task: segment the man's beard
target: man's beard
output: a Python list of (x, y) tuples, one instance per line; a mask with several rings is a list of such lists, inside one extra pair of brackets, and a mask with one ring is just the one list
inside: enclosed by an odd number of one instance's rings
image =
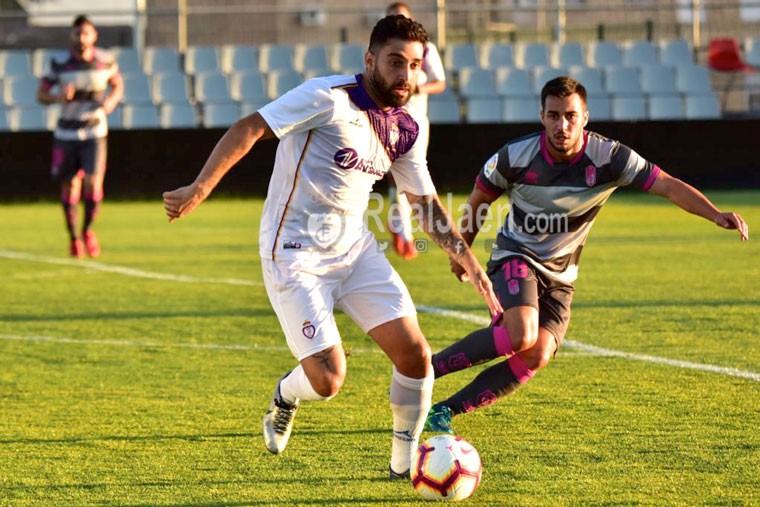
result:
[[(398, 83), (391, 85), (387, 83), (376, 67), (369, 76), (373, 84), (373, 88), (380, 101), (382, 102), (381, 106), (403, 107), (408, 102), (411, 96), (409, 92), (405, 97), (401, 97), (394, 94), (393, 90)], [(411, 90), (408, 83), (402, 83), (410, 90)]]

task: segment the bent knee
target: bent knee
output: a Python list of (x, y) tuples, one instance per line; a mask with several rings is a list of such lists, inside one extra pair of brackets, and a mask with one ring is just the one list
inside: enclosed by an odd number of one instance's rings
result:
[(510, 336), (513, 348), (517, 352), (526, 351), (535, 347), (538, 341), (538, 331), (525, 330), (524, 332), (518, 333), (513, 336), (511, 334)]
[(345, 375), (333, 374), (325, 374), (316, 379), (309, 379), (315, 392), (320, 396), (326, 399), (334, 397), (341, 389), (345, 379)]
[(554, 347), (537, 347), (535, 346), (521, 353), (520, 356), (523, 361), (529, 369), (535, 371), (548, 365), (553, 357)]
[(424, 340), (410, 344), (405, 350), (404, 353), (396, 355), (394, 361), (394, 365), (399, 372), (405, 375), (417, 378), (425, 375), (432, 361), (432, 354), (429, 344)]

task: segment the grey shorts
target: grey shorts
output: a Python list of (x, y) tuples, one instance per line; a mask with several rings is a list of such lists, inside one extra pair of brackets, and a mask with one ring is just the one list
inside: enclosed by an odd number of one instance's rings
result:
[(66, 141), (54, 139), (52, 156), (51, 175), (55, 180), (62, 181), (69, 180), (77, 176), (81, 170), (88, 175), (102, 174), (106, 169), (107, 147), (107, 137), (86, 140)]
[(488, 261), (488, 272), (495, 292), (504, 310), (519, 306), (530, 306), (537, 309), (539, 313), (539, 326), (545, 328), (553, 334), (557, 343), (557, 348), (562, 343), (570, 320), (571, 310), (570, 310), (574, 289), (572, 285), (561, 284), (548, 278), (520, 256), (513, 256), (495, 261)]

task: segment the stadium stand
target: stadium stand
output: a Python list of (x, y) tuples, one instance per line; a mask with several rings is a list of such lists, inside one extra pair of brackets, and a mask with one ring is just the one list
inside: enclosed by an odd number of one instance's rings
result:
[(637, 96), (642, 94), (641, 86), (637, 69), (632, 67), (612, 66), (604, 68), (604, 79), (606, 92), (614, 96)]
[(622, 58), (620, 49), (616, 43), (607, 41), (593, 41), (588, 44), (586, 53), (587, 59), (587, 65), (600, 68), (610, 66), (618, 66), (622, 64)]
[(460, 123), (461, 121), (461, 116), (460, 105), (455, 96), (450, 96), (446, 98), (430, 100), (428, 104), (428, 117), (431, 124)]
[(266, 90), (268, 98), (272, 100), (282, 95), (288, 91), (302, 83), (303, 80), (301, 74), (292, 69), (282, 69), (269, 72), (266, 77)]
[(677, 95), (669, 95), (665, 96), (650, 96), (647, 105), (648, 118), (652, 120), (679, 120), (684, 118), (684, 111), (681, 97)]
[(3, 79), (3, 101), (8, 106), (37, 106), (37, 101), (36, 94), (39, 83), (39, 80), (33, 76), (10, 76)]
[(639, 96), (617, 96), (612, 98), (612, 119), (618, 121), (633, 121), (647, 119), (646, 101), (643, 95)]
[(586, 60), (584, 54), (582, 45), (578, 42), (554, 43), (551, 48), (551, 62), (554, 67), (568, 67), (578, 65), (584, 65)]
[(32, 76), (32, 71), (30, 54), (26, 51), (10, 51), (2, 50), (0, 53), (0, 76)]
[(652, 64), (641, 67), (640, 72), (640, 76), (641, 88), (644, 93), (652, 95), (674, 95), (678, 94), (675, 78), (675, 72), (674, 68), (668, 65), (656, 64)]
[(152, 90), (153, 102), (156, 104), (176, 102), (184, 103), (190, 100), (188, 81), (187, 77), (183, 74), (179, 73), (162, 73), (152, 76)]
[(305, 74), (308, 72), (317, 75), (328, 75), (331, 71), (331, 67), (329, 60), (328, 48), (323, 45), (316, 45), (300, 44), (295, 46), (294, 51), (294, 60), (295, 70)]
[(539, 112), (540, 106), (538, 101), (532, 98), (507, 98), (502, 101), (502, 118), (504, 122), (524, 123), (535, 122), (539, 121)]
[(685, 94), (708, 94), (712, 93), (712, 88), (708, 68), (698, 65), (691, 66), (681, 66), (676, 68), (676, 86), (678, 91)]
[(219, 72), (220, 68), (217, 48), (209, 46), (189, 46), (185, 54), (184, 61), (184, 69), (186, 74), (193, 75), (212, 72)]
[(198, 125), (195, 108), (189, 103), (182, 104), (180, 103), (169, 103), (160, 106), (159, 117), (159, 123), (162, 128), (193, 128)]
[(480, 66), (484, 68), (496, 69), (502, 67), (514, 67), (515, 63), (513, 47), (509, 44), (493, 43), (480, 45), (479, 60)]
[(543, 67), (547, 67), (551, 65), (549, 52), (549, 48), (544, 43), (517, 43), (515, 49), (516, 65), (521, 68)]
[(658, 63), (656, 48), (650, 41), (643, 40), (631, 41), (623, 45), (622, 56), (622, 65), (630, 67), (640, 67), (646, 65), (653, 65)]
[(196, 101), (204, 103), (224, 103), (232, 101), (227, 77), (218, 70), (216, 71), (205, 72), (195, 76), (194, 97)]
[(659, 48), (659, 62), (664, 65), (670, 65), (674, 66), (685, 65), (693, 65), (695, 62), (691, 47), (685, 39), (673, 39), (662, 41), (658, 44)]
[(466, 43), (461, 44), (450, 44), (445, 51), (443, 55), (444, 62), (444, 68), (455, 73), (465, 68), (475, 68), (479, 67), (478, 49), (474, 44)]
[(497, 96), (495, 77), (493, 70), (470, 67), (466, 67), (461, 69), (459, 73), (459, 91), (462, 97), (466, 99), (475, 98), (492, 98)]
[(23, 106), (13, 107), (7, 110), (7, 119), (11, 131), (42, 131), (47, 130), (47, 121), (45, 108), (40, 106)]
[(501, 100), (497, 98), (470, 98), (465, 101), (465, 118), (467, 123), (502, 123), (502, 113)]
[(274, 71), (285, 70), (294, 70), (294, 56), (292, 46), (272, 44), (264, 44), (259, 47), (259, 70), (266, 73)]
[(607, 94), (603, 84), (603, 71), (597, 68), (582, 65), (580, 66), (571, 66), (568, 70), (568, 74), (582, 83), (586, 89), (588, 96), (598, 96)]
[(230, 77), (230, 91), (232, 99), (241, 102), (258, 102), (268, 100), (268, 96), (266, 90), (266, 80), (265, 75), (256, 70), (250, 70), (242, 72), (235, 72)]
[(259, 57), (258, 48), (246, 45), (222, 45), (219, 50), (220, 66), (222, 71), (227, 74), (231, 74), (237, 72), (250, 71), (259, 69)]
[(355, 69), (364, 69), (364, 63), (365, 47), (357, 44), (335, 44), (329, 50), (331, 68), (339, 73), (355, 73)]
[(721, 117), (720, 106), (716, 93), (707, 93), (709, 94), (686, 95), (685, 100), (685, 117), (688, 119), (718, 119)]
[(567, 75), (567, 69), (561, 68), (540, 66), (532, 68), (532, 74), (533, 90), (535, 95), (540, 95), (541, 90), (546, 82), (560, 76)]
[(530, 74), (528, 70), (517, 68), (503, 67), (497, 69), (495, 73), (497, 87), (497, 91), (500, 96), (516, 98), (519, 97), (534, 97), (534, 93)]
[(48, 48), (39, 48), (32, 51), (32, 71), (35, 76), (41, 77), (47, 74), (50, 68), (51, 63), (54, 58), (57, 61), (63, 61), (68, 57), (69, 51), (64, 49), (56, 48), (52, 49)]
[(240, 111), (238, 106), (233, 103), (228, 103), (226, 104), (208, 104), (204, 105), (202, 123), (204, 127), (211, 128), (227, 128), (240, 118)]
[(121, 73), (125, 75), (138, 74), (142, 74), (143, 72), (138, 52), (135, 48), (115, 48), (112, 52), (115, 57)]
[(747, 37), (744, 43), (745, 55), (744, 59), (746, 63), (756, 69), (760, 69), (760, 37)]
[(144, 104), (135, 104), (133, 105), (124, 105), (122, 108), (122, 126), (126, 129), (154, 129), (159, 127), (159, 120), (156, 106)]
[(143, 74), (141, 70), (133, 74), (128, 74), (124, 75), (124, 95), (122, 103), (141, 104), (148, 104), (153, 102), (151, 91), (150, 80), (147, 75)]
[(145, 73), (150, 75), (162, 73), (176, 73), (181, 72), (182, 68), (180, 64), (180, 56), (178, 50), (172, 47), (157, 47), (153, 46), (145, 49), (143, 61), (143, 69)]

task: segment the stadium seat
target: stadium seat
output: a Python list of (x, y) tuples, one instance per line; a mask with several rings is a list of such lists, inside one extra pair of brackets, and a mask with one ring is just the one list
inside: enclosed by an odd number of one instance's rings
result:
[(556, 43), (552, 45), (551, 52), (551, 58), (552, 66), (557, 67), (568, 67), (577, 65), (581, 66), (585, 65), (585, 59), (583, 51), (583, 46), (578, 42), (566, 42), (564, 43)]
[(112, 48), (111, 51), (115, 58), (121, 73), (126, 76), (133, 74), (142, 74), (143, 72), (140, 62), (139, 55), (137, 49), (129, 47), (118, 47), (116, 48)]
[(180, 60), (180, 56), (177, 49), (173, 47), (166, 47), (150, 46), (145, 49), (143, 63), (143, 69), (145, 73), (150, 75), (162, 73), (176, 73), (181, 72)]
[(642, 96), (618, 96), (612, 98), (612, 119), (618, 121), (633, 121), (647, 119), (646, 99)]
[(230, 102), (232, 99), (229, 88), (227, 77), (219, 71), (199, 73), (195, 77), (195, 81), (194, 96), (197, 101), (205, 103), (212, 102), (216, 103), (221, 102)]
[(259, 71), (266, 73), (281, 70), (294, 70), (294, 65), (293, 47), (289, 45), (267, 44), (262, 44), (259, 49)]
[(268, 100), (268, 95), (266, 91), (266, 80), (264, 75), (255, 69), (250, 71), (233, 73), (230, 77), (230, 91), (232, 99), (242, 102), (249, 102), (264, 101)]
[(454, 97), (450, 97), (445, 99), (431, 100), (428, 104), (428, 117), (431, 124), (440, 124), (461, 123), (461, 115), (459, 101)]
[(33, 76), (18, 76), (16, 77), (8, 77), (3, 80), (3, 100), (6, 105), (11, 106), (20, 106), (24, 107), (37, 105), (37, 91), (39, 84), (39, 79)]
[(708, 69), (700, 65), (694, 65), (692, 66), (681, 66), (676, 68), (676, 86), (679, 92), (686, 94), (708, 94), (712, 92), (712, 88)]
[(721, 119), (721, 114), (720, 105), (716, 93), (710, 93), (708, 94), (686, 95), (684, 101), (685, 117), (688, 119)]
[(566, 75), (568, 74), (567, 70), (563, 68), (545, 67), (536, 67), (532, 69), (532, 76), (533, 90), (536, 95), (540, 94), (543, 87), (548, 81), (557, 77)]
[(750, 66), (756, 69), (760, 69), (760, 37), (747, 37), (744, 42), (745, 54), (745, 62)]
[(124, 96), (122, 102), (127, 103), (141, 103), (145, 104), (152, 103), (152, 98), (149, 78), (140, 70), (138, 73), (124, 75)]
[(510, 44), (490, 43), (480, 45), (480, 66), (489, 69), (496, 69), (502, 67), (514, 67), (515, 64), (513, 48)]
[(444, 67), (448, 70), (455, 72), (465, 68), (475, 68), (479, 67), (478, 50), (474, 44), (468, 43), (460, 44), (449, 44), (443, 54), (444, 62)]
[(336, 71), (347, 74), (354, 73), (355, 69), (365, 69), (364, 57), (366, 50), (364, 46), (357, 44), (336, 44), (330, 48), (331, 57), (330, 58), (330, 67)]
[(203, 112), (202, 123), (205, 128), (225, 128), (230, 126), (240, 118), (240, 111), (238, 106), (233, 103), (228, 103), (226, 104), (207, 104), (203, 106)]
[(56, 129), (59, 117), (62, 109), (62, 104), (57, 103), (44, 106), (45, 114), (46, 130), (52, 131)]
[(515, 47), (516, 65), (521, 68), (547, 67), (551, 65), (548, 45), (541, 43), (517, 43)]
[(184, 103), (189, 101), (188, 84), (186, 76), (179, 73), (164, 73), (152, 75), (152, 94), (154, 103), (158, 104), (172, 102)]
[(220, 47), (219, 56), (221, 69), (224, 73), (229, 74), (236, 72), (255, 70), (259, 70), (258, 53), (258, 49), (252, 46), (244, 45), (225, 45)]
[(659, 42), (659, 63), (665, 65), (677, 66), (684, 65), (694, 65), (694, 56), (688, 42), (684, 39), (671, 39)]
[(317, 73), (320, 75), (328, 75), (332, 72), (329, 60), (328, 49), (323, 45), (297, 44), (294, 49), (294, 65), (296, 70), (302, 73)]
[(61, 62), (65, 61), (69, 55), (69, 49), (53, 48), (39, 48), (32, 51), (32, 72), (37, 77), (43, 77), (49, 73), (52, 60), (55, 60)]
[(252, 101), (242, 102), (240, 105), (240, 117), (244, 117), (254, 113), (258, 111), (258, 110), (269, 102), (265, 100), (263, 101)]
[(160, 126), (165, 129), (178, 128), (195, 128), (197, 124), (196, 112), (192, 104), (188, 103), (183, 104), (179, 103), (170, 103), (160, 105), (159, 120)]
[[(336, 74), (336, 72), (330, 69), (321, 69), (323, 70), (315, 69), (310, 69), (303, 73), (303, 81), (318, 77), (323, 77)], [(353, 70), (345, 69), (340, 72), (349, 75), (360, 73), (362, 72), (357, 69)]]
[(301, 74), (293, 70), (286, 70), (282, 70), (270, 72), (267, 76), (266, 91), (267, 89), (267, 96), (272, 100), (279, 97), (302, 83), (303, 81)]
[(603, 41), (593, 41), (588, 44), (586, 52), (587, 62), (588, 66), (600, 68), (610, 66), (618, 66), (622, 64), (622, 58), (620, 49), (615, 42)]
[(659, 96), (655, 95), (649, 97), (648, 104), (648, 117), (652, 120), (676, 120), (684, 118), (683, 104), (680, 96), (676, 95)]
[(10, 126), (7, 115), (7, 110), (4, 108), (0, 107), (0, 132), (7, 131), (11, 131)]
[(27, 51), (6, 51), (0, 51), (0, 77), (15, 76), (24, 76), (29, 77), (33, 75), (32, 73), (30, 53)]
[(589, 112), (589, 122), (600, 121), (606, 121), (612, 119), (611, 101), (608, 95), (596, 95), (592, 96), (590, 94), (587, 98), (587, 108)]
[(644, 65), (653, 65), (658, 63), (656, 48), (653, 43), (647, 40), (638, 40), (636, 41), (628, 41), (623, 45), (622, 54), (622, 65), (631, 67), (640, 67)]
[(502, 103), (502, 118), (504, 122), (513, 123), (539, 123), (540, 100), (521, 98), (506, 98)]
[(193, 75), (210, 72), (219, 72), (220, 68), (218, 55), (216, 47), (208, 46), (191, 46), (187, 48), (184, 60), (184, 69), (186, 74)]
[(47, 121), (45, 108), (42, 106), (24, 106), (22, 107), (13, 107), (7, 110), (7, 118), (11, 131), (47, 131)]
[(604, 68), (605, 82), (605, 89), (607, 93), (614, 95), (641, 95), (642, 93), (638, 69), (631, 67), (627, 67), (614, 66)]
[(465, 101), (465, 118), (467, 123), (502, 123), (502, 113), (501, 100), (497, 98), (472, 98)]
[(644, 93), (658, 95), (674, 95), (678, 93), (676, 86), (674, 67), (667, 65), (655, 64), (640, 67), (640, 72), (641, 88)]
[(585, 86), (588, 96), (599, 95), (605, 95), (606, 92), (603, 85), (602, 70), (594, 67), (584, 66), (571, 66), (568, 70), (569, 75)]
[(107, 118), (107, 122), (109, 130), (123, 130), (123, 105), (119, 105), (109, 114)]
[(133, 105), (124, 105), (122, 109), (122, 125), (124, 129), (155, 129), (159, 127), (159, 121), (157, 109), (154, 105), (137, 104)]
[(484, 69), (468, 67), (460, 69), (459, 76), (459, 92), (462, 97), (467, 99), (472, 98), (495, 98), (497, 95), (494, 72), (489, 69)]
[(497, 92), (500, 96), (507, 97), (533, 97), (534, 93), (532, 85), (530, 72), (526, 69), (503, 67), (496, 69), (495, 74), (497, 88)]

